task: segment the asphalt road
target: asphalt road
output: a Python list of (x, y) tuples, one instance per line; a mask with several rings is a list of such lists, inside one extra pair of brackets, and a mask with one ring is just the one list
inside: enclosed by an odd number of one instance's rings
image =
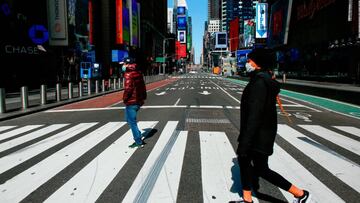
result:
[[(114, 102), (109, 102), (109, 97), (102, 96), (94, 99), (6, 121), (0, 123), (0, 202), (171, 202), (226, 202), (240, 200), (241, 188), (238, 165), (235, 153), (240, 126), (240, 102), (244, 84), (208, 74), (190, 74), (174, 78), (148, 92), (148, 99), (138, 114), (139, 126), (145, 134), (145, 148), (134, 150), (127, 147), (132, 141), (132, 136), (124, 120), (124, 106), (118, 93), (112, 95)], [(357, 202), (360, 197), (360, 119), (334, 112), (308, 103), (282, 95), (281, 99), (288, 116), (284, 115), (279, 109), (279, 128), (274, 153), (270, 158), (270, 167), (300, 187), (308, 189), (313, 195), (315, 202)], [(254, 198), (255, 202), (292, 202), (292, 196), (261, 179), (259, 194)]]

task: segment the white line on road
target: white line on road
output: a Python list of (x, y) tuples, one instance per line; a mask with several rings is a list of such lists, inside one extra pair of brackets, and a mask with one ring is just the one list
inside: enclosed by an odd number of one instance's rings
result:
[(342, 135), (318, 125), (297, 125), (300, 127), (314, 134), (339, 146), (356, 154), (360, 155), (360, 142), (352, 139), (348, 137)]
[(78, 134), (95, 125), (97, 123), (82, 123), (73, 127), (43, 140), (14, 153), (8, 155), (0, 159), (0, 174), (8, 170), (13, 167), (22, 163), (29, 159), (54, 146)]
[(288, 126), (283, 124), (278, 124), (278, 134), (287, 141), (294, 146), (299, 149), (306, 155), (311, 159), (318, 163), (325, 169), (358, 192), (360, 192), (360, 183), (357, 178), (360, 177), (360, 167), (356, 164), (337, 153), (321, 144), (315, 141), (303, 134)]
[(26, 132), (40, 127), (44, 125), (29, 125), (22, 127), (2, 134), (0, 134), (0, 140), (2, 140), (12, 137), (16, 135), (18, 135)]
[(27, 142), (31, 140), (35, 139), (52, 132), (69, 125), (70, 124), (54, 124), (49, 126), (33, 132), (22, 136), (8, 141), (0, 144), (0, 152), (2, 152), (6, 150), (14, 147)]
[(203, 202), (221, 202), (238, 201), (241, 199), (239, 193), (241, 192), (240, 175), (240, 171), (236, 155), (233, 148), (224, 132), (199, 131), (200, 141), (201, 163), (202, 188), (203, 190)]
[(215, 83), (216, 82), (210, 81), (218, 87), (230, 97), (239, 103), (241, 102), (230, 94), (217, 84)]
[(360, 137), (360, 129), (350, 126), (332, 126), (340, 130), (356, 136), (359, 137)]
[[(129, 130), (94, 159), (88, 164), (65, 184), (49, 197), (45, 202), (95, 202), (133, 154), (136, 150), (136, 148), (130, 148), (127, 146), (133, 142), (133, 138), (131, 130)], [(147, 122), (139, 122), (138, 125), (143, 134), (144, 129), (153, 128), (158, 123), (153, 121), (149, 121)], [(74, 188), (78, 188), (75, 191)]]
[(125, 124), (125, 122), (110, 122), (105, 125), (92, 132), (69, 145), (50, 156), (40, 162), (17, 175), (11, 179), (7, 180), (4, 184), (0, 185), (1, 196), (0, 197), (0, 202), (19, 202), (34, 191), (43, 184), (49, 180), (66, 167), (72, 163), (89, 150), (105, 139)]
[[(222, 108), (229, 109), (240, 109), (240, 106), (220, 106), (202, 105), (161, 105), (157, 106), (142, 106), (141, 109), (152, 109), (171, 108), (191, 108), (210, 109), (224, 109)], [(93, 111), (112, 110), (122, 110), (126, 108), (124, 107), (108, 107), (104, 108), (94, 108), (74, 109), (70, 109), (56, 110), (52, 110), (44, 111), (47, 113), (51, 113), (70, 112), (80, 112)]]
[(17, 126), (0, 126), (0, 132), (10, 129), (15, 127)]
[(147, 192), (153, 188), (150, 183), (150, 189), (148, 185), (150, 181), (158, 177), (152, 177), (151, 175), (155, 174), (159, 171), (153, 171), (160, 169), (156, 167), (159, 163), (159, 158), (162, 154), (163, 151), (176, 128), (178, 121), (168, 121), (161, 134), (153, 149), (144, 164), (126, 195), (122, 202), (126, 203), (135, 202), (142, 202), (138, 199), (146, 198)]
[(148, 202), (160, 203), (161, 202), (165, 203), (172, 202), (176, 202), (181, 175), (182, 168), (186, 146), (188, 131), (181, 131), (178, 136), (178, 137), (165, 162), (158, 177), (149, 197)]
[(308, 106), (303, 105), (293, 101), (282, 98), (284, 97), (279, 97), (281, 98), (281, 100), (289, 102), (294, 104), (297, 105), (310, 109), (317, 112), (323, 112), (321, 111)]
[[(310, 191), (313, 195), (314, 200), (319, 200), (315, 202), (344, 202), (344, 201), (319, 180), (303, 166), (295, 159), (291, 156), (284, 150), (276, 144), (274, 146), (274, 155), (269, 157), (269, 165), (271, 169), (278, 172), (292, 183), (297, 185), (302, 188), (305, 188)], [(284, 190), (280, 190), (289, 202), (292, 202), (293, 198), (294, 198), (292, 194)]]
[(175, 106), (177, 106), (181, 99), (179, 97), (178, 99), (174, 105)]

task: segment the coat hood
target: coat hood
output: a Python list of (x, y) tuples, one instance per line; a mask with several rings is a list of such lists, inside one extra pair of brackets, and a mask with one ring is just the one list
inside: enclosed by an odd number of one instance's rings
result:
[(271, 94), (275, 96), (279, 94), (280, 90), (280, 83), (274, 79), (273, 79), (271, 74), (269, 72), (265, 71), (258, 71), (260, 72), (256, 72), (254, 76), (254, 79), (263, 78), (268, 87), (269, 87)]

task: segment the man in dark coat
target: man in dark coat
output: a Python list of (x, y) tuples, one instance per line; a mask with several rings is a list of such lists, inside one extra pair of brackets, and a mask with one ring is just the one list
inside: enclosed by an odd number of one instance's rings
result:
[(274, 58), (274, 53), (268, 49), (260, 48), (254, 50), (248, 54), (248, 60), (246, 64), (247, 71), (250, 77), (250, 81), (245, 88), (241, 100), (241, 127), (238, 139), (239, 144), (237, 149), (238, 159), (241, 171), (241, 180), (243, 188), (243, 196), (244, 202), (252, 202), (251, 189), (254, 189), (252, 177), (261, 177), (275, 185), (293, 194), (295, 198), (295, 202), (309, 202), (311, 197), (308, 191), (300, 189), (272, 170), (268, 166), (268, 158), (273, 152), (273, 148), (277, 131), (277, 121), (276, 98), (280, 91), (280, 86), (278, 82), (272, 78), (271, 69)]
[(125, 111), (125, 116), (126, 120), (132, 131), (133, 136), (135, 142), (128, 147), (132, 148), (139, 147), (143, 147), (144, 143), (141, 138), (141, 133), (138, 128), (137, 123), (137, 113), (140, 108), (144, 103), (144, 101), (147, 97), (146, 88), (144, 81), (143, 76), (141, 72), (138, 68), (133, 58), (126, 58), (123, 67), (125, 82), (124, 88), (123, 101), (126, 106)]

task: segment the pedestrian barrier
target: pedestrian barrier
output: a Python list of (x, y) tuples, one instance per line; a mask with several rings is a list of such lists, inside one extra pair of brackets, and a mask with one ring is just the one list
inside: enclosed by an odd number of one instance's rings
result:
[[(41, 85), (39, 90), (35, 90), (30, 91), (30, 97), (29, 94), (29, 90), (27, 86), (21, 87), (20, 92), (20, 105), (17, 96), (10, 98), (10, 95), (7, 99), (5, 88), (0, 88), (0, 114), (4, 114), (17, 109), (25, 110), (29, 108), (29, 99), (32, 106), (37, 101), (39, 105), (43, 106), (51, 103), (53, 104), (57, 102), (64, 102), (69, 99), (80, 98), (84, 97), (84, 89), (87, 96), (102, 94), (108, 91), (113, 90), (121, 90), (124, 86), (125, 81), (123, 77), (108, 79), (106, 85), (105, 79), (102, 79), (100, 84), (100, 80), (87, 80), (84, 85), (84, 81), (80, 81), (77, 85), (70, 81), (67, 86), (63, 90), (62, 84), (58, 83), (56, 84), (55, 88), (48, 89), (47, 85), (43, 84)], [(146, 84), (166, 79), (168, 75), (153, 75), (149, 76), (144, 76), (145, 85)], [(11, 93), (15, 95), (19, 95), (19, 93)], [(11, 102), (7, 102), (7, 100), (11, 100)]]

